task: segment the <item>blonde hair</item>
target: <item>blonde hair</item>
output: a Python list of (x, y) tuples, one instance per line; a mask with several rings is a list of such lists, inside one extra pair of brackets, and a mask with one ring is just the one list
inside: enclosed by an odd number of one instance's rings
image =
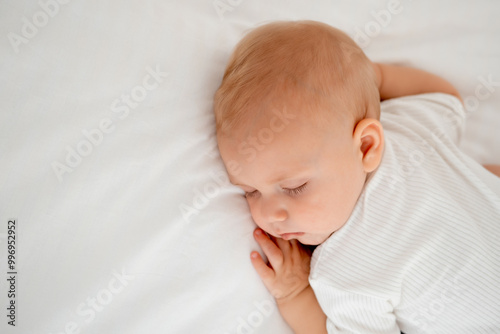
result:
[(370, 61), (352, 39), (341, 31), (326, 24), (313, 21), (278, 21), (258, 27), (249, 32), (237, 45), (231, 56), (223, 77), (222, 82), (214, 97), (214, 107), (217, 133), (227, 133), (240, 125), (246, 120), (268, 110), (269, 105), (281, 99), (292, 99), (305, 105), (300, 111), (310, 113), (310, 118), (319, 122), (332, 121), (332, 115), (338, 114), (338, 110), (349, 113), (346, 115), (336, 115), (353, 120), (353, 125), (367, 116), (368, 104), (373, 104), (376, 113), (370, 117), (379, 118), (379, 94), (376, 84), (375, 74)]

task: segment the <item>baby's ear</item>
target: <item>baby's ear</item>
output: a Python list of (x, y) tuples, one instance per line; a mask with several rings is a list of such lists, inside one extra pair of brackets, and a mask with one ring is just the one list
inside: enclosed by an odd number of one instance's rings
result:
[(383, 128), (381, 124), (378, 120), (371, 118), (365, 118), (356, 125), (353, 136), (356, 147), (359, 148), (359, 153), (363, 163), (364, 171), (367, 173), (374, 171), (379, 165), (381, 161), (384, 147), (384, 141)]

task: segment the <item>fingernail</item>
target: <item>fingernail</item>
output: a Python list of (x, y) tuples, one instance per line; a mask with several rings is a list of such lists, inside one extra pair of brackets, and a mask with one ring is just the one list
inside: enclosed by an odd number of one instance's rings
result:
[(262, 230), (260, 229), (258, 229), (254, 232), (258, 235), (261, 235), (262, 234)]

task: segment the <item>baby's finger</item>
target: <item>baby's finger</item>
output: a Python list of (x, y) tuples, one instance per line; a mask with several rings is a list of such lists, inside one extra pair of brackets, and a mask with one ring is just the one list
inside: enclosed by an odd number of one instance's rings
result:
[(292, 251), (291, 242), (294, 240), (288, 241), (281, 238), (273, 238), (273, 240), (278, 246), (281, 250), (285, 259), (291, 256)]
[(275, 275), (274, 271), (266, 264), (258, 252), (254, 251), (251, 254), (251, 260), (252, 264), (264, 283), (267, 287), (269, 281), (270, 282), (273, 278), (274, 280)]
[(295, 259), (305, 256), (308, 254), (306, 249), (296, 240), (295, 239), (290, 241), (290, 252), (294, 258)]
[(266, 235), (264, 231), (260, 229), (256, 229), (254, 232), (254, 236), (256, 240), (259, 244), (269, 261), (269, 262), (274, 269), (279, 269), (283, 262), (283, 254), (278, 246)]

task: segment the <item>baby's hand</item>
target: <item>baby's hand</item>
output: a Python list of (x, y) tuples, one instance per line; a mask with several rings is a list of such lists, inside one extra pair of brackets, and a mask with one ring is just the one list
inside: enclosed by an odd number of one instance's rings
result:
[(258, 228), (254, 232), (254, 237), (261, 247), (268, 259), (269, 264), (266, 264), (258, 252), (255, 251), (251, 253), (251, 260), (253, 265), (266, 287), (275, 298), (278, 304), (292, 299), (309, 286), (308, 278), (310, 269), (310, 264), (311, 252), (303, 246), (296, 240), (287, 241), (280, 238), (268, 237), (262, 229)]

